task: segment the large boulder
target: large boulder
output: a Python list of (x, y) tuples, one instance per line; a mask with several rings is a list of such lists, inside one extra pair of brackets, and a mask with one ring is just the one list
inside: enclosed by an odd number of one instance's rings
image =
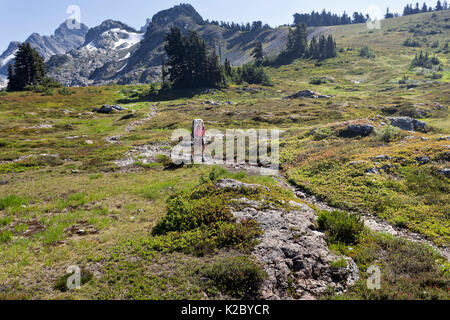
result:
[(321, 99), (328, 98), (332, 98), (332, 96), (319, 94), (319, 93), (309, 90), (298, 91), (297, 93), (287, 97), (286, 99), (306, 98)]
[[(259, 238), (258, 243), (252, 250), (252, 254), (259, 262), (267, 274), (267, 278), (262, 285), (260, 299), (267, 300), (293, 299), (289, 292), (294, 293), (297, 298), (305, 300), (318, 298), (331, 288), (338, 292), (342, 292), (349, 286), (353, 285), (359, 278), (359, 269), (351, 258), (343, 258), (347, 261), (345, 266), (338, 268), (333, 267), (333, 262), (341, 260), (343, 257), (330, 252), (326, 240), (326, 235), (316, 230), (317, 217), (314, 210), (304, 204), (293, 201), (281, 207), (265, 200), (252, 200), (239, 197), (230, 202), (231, 211), (238, 222), (251, 221), (256, 221), (263, 232)], [(219, 188), (238, 190), (244, 189), (263, 190), (267, 188), (263, 186), (247, 184), (234, 180), (221, 180), (215, 186)]]
[(426, 126), (426, 123), (410, 117), (390, 117), (389, 120), (392, 126), (397, 127), (403, 130), (408, 131), (424, 131)]
[(340, 135), (343, 137), (347, 138), (360, 137), (364, 137), (368, 136), (374, 132), (375, 128), (374, 126), (366, 124), (351, 124), (353, 125), (349, 125), (346, 129), (342, 130), (341, 129)]
[(127, 110), (127, 109), (118, 105), (104, 105), (99, 109), (93, 109), (92, 112), (95, 112), (103, 114), (109, 114), (113, 112), (118, 112), (122, 111)]

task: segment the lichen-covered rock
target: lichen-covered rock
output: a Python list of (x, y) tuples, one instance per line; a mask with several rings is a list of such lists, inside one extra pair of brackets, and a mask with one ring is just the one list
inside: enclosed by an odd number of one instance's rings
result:
[(417, 131), (424, 131), (426, 127), (426, 123), (422, 121), (408, 117), (391, 117), (393, 118), (389, 118), (391, 125), (399, 128), (406, 131), (412, 131), (410, 132)]
[(340, 134), (342, 137), (349, 138), (360, 137), (364, 137), (368, 136), (374, 132), (375, 128), (374, 126), (366, 124), (351, 124), (353, 125), (349, 125), (346, 129), (342, 130), (341, 130)]
[[(236, 199), (237, 208), (232, 208), (232, 212), (238, 221), (255, 220), (263, 231), (263, 235), (259, 238), (259, 243), (254, 249), (252, 254), (263, 266), (268, 276), (262, 287), (260, 298), (273, 300), (284, 299), (314, 299), (331, 287), (337, 292), (341, 292), (358, 280), (358, 269), (356, 265), (351, 259), (347, 259), (347, 267), (339, 269), (332, 268), (332, 262), (341, 258), (331, 253), (327, 245), (324, 233), (315, 230), (316, 218), (315, 211), (306, 205), (293, 201), (289, 203), (290, 209), (283, 209), (261, 201), (250, 200), (246, 198)], [(250, 185), (234, 180), (221, 180), (215, 185), (220, 188), (266, 188), (258, 185)]]

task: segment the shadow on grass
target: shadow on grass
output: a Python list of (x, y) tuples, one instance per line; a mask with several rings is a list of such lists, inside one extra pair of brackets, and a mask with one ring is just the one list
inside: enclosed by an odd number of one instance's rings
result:
[(213, 91), (217, 90), (221, 90), (221, 88), (195, 88), (191, 89), (173, 89), (161, 91), (157, 93), (146, 93), (138, 95), (133, 97), (129, 97), (122, 99), (118, 99), (116, 102), (120, 104), (124, 104), (142, 102), (153, 102), (170, 101), (182, 99), (190, 99), (198, 95), (207, 94)]

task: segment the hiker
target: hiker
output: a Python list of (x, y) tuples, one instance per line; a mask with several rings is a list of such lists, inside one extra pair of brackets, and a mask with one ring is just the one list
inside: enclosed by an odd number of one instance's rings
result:
[(201, 145), (201, 150), (202, 162), (206, 162), (204, 157), (206, 145), (205, 136), (206, 131), (205, 130), (204, 121), (200, 119), (193, 120), (191, 132), (192, 130), (192, 134), (191, 136), (194, 147), (192, 154), (192, 159), (195, 163), (195, 159), (198, 159), (199, 155), (198, 152), (200, 151), (200, 147)]

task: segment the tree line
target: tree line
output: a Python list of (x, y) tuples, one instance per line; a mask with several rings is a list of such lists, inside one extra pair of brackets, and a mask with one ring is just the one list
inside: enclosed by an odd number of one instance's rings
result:
[(273, 29), (267, 24), (263, 24), (263, 22), (261, 21), (255, 21), (251, 23), (245, 23), (247, 24), (241, 23), (241, 24), (233, 22), (215, 21), (216, 20), (211, 21), (207, 20), (205, 22), (206, 24), (210, 24), (218, 26), (228, 30), (236, 31), (249, 32), (257, 32), (259, 31)]
[(310, 42), (308, 42), (307, 35), (307, 26), (304, 24), (300, 24), (289, 30), (287, 44), (285, 48), (278, 56), (273, 59), (267, 59), (265, 62), (266, 65), (272, 65), (287, 64), (293, 61), (293, 60), (301, 58), (323, 60), (336, 57), (337, 55), (337, 50), (336, 43), (331, 34), (327, 36), (323, 35), (319, 37), (313, 37)]
[(420, 13), (436, 11), (440, 11), (449, 9), (448, 2), (444, 0), (443, 4), (440, 0), (438, 0), (435, 7), (429, 6), (425, 3), (424, 2), (422, 6), (421, 7), (418, 1), (415, 5), (411, 4), (407, 4), (404, 9), (403, 14), (404, 16), (416, 14)]
[(334, 14), (330, 12), (328, 12), (324, 9), (321, 13), (313, 11), (309, 14), (310, 13), (300, 14), (298, 13), (294, 14), (294, 25), (304, 24), (309, 27), (327, 26), (340, 25), (352, 24), (357, 23), (365, 23), (369, 19), (368, 15), (363, 15), (362, 13), (354, 12), (352, 16), (350, 16), (345, 12), (341, 15)]

